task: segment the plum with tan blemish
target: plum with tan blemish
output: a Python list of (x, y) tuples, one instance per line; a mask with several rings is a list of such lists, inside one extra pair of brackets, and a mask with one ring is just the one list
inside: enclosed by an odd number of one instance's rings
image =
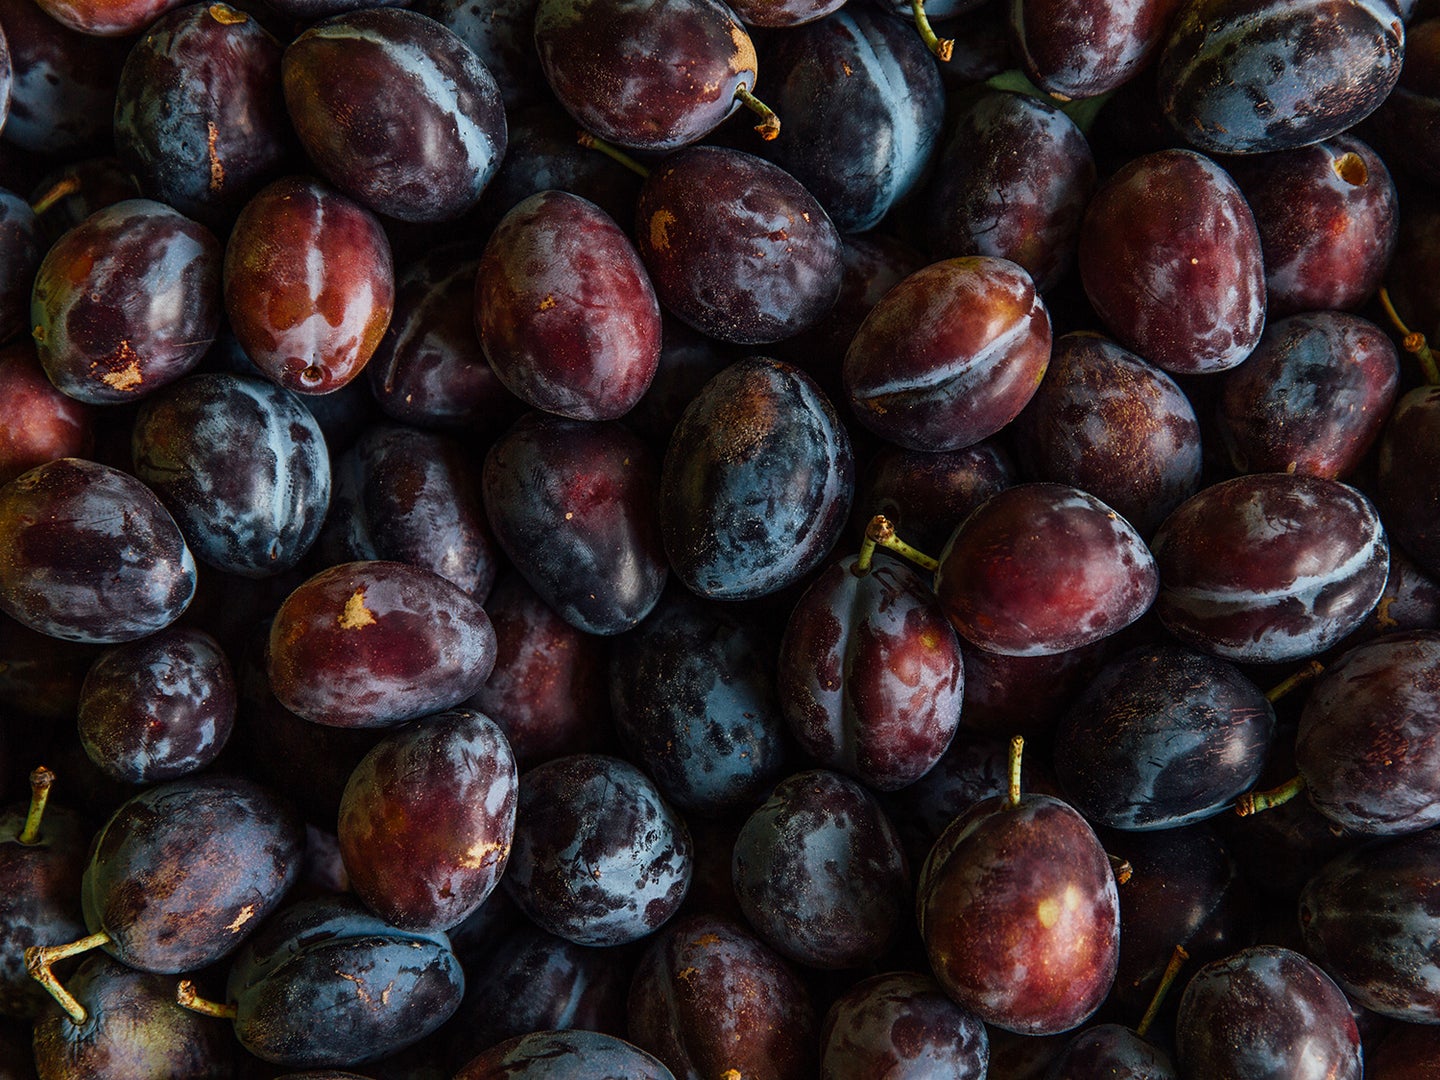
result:
[(487, 715), (458, 709), (419, 719), (388, 734), (357, 766), (345, 788), (337, 823), (340, 850), (352, 890), (391, 925), (410, 930), (448, 930), (466, 919), (493, 891), (508, 862), (514, 830), (518, 780), (514, 757), (501, 729)]
[(958, 450), (989, 438), (1015, 418), (1030, 400), (1046, 370), (1051, 350), (1051, 325), (1048, 312), (1028, 272), (1006, 259), (977, 256), (941, 261), (921, 269), (895, 286), (872, 310), (856, 334), (845, 357), (842, 378), (857, 420), (883, 439), (908, 449), (933, 452)]
[(450, 708), (472, 695), (490, 674), (495, 658), (495, 635), (486, 613), (472, 596), (433, 572), (398, 562), (364, 561), (336, 565), (310, 578), (287, 597), (272, 622), (267, 665), (273, 691), (282, 704), (307, 720), (339, 727), (383, 727)]
[(770, 344), (796, 335), (822, 322), (837, 300), (843, 275), (840, 234), (814, 195), (780, 167), (743, 151), (701, 145), (675, 153), (660, 161), (643, 184), (636, 213), (637, 245), (661, 304), (673, 315), (711, 337), (734, 344)]
[(1154, 559), (1133, 526), (1094, 496), (1065, 484), (1037, 483), (1008, 488), (982, 504), (957, 529), (939, 558), (934, 588), (949, 618), (964, 639), (984, 650), (1011, 656), (1031, 657), (1072, 651), (1102, 640), (1134, 622), (1149, 609), (1159, 585)]
[(534, 408), (579, 420), (615, 419), (627, 413), (642, 397), (655, 374), (661, 346), (660, 309), (640, 255), (617, 223), (596, 204), (563, 191), (545, 191), (523, 200), (505, 215), (486, 244), (476, 279), (474, 319), (484, 353), (497, 377), (510, 391)]
[(798, 1080), (813, 1077), (816, 1018), (807, 987), (791, 966), (746, 929), (726, 919), (699, 914), (669, 925), (655, 937), (638, 963), (631, 985), (628, 1004), (628, 1032), (635, 1043), (664, 1062), (678, 1076), (741, 1076), (767, 1080)]
[(32, 333), (40, 360), (54, 385), (74, 398), (93, 404), (111, 404), (138, 399), (181, 377), (194, 367), (213, 342), (219, 326), (221, 247), (209, 230), (162, 203), (136, 198), (102, 209), (57, 240), (40, 264), (31, 298)]
[(325, 185), (307, 178), (287, 177), (265, 187), (244, 207), (226, 246), (223, 280), (225, 309), (237, 339), (247, 355), (268, 378), (297, 393), (326, 394), (342, 387), (358, 375), (375, 351), (392, 315), (394, 299), (393, 265), (389, 243), (377, 219), (363, 207)]

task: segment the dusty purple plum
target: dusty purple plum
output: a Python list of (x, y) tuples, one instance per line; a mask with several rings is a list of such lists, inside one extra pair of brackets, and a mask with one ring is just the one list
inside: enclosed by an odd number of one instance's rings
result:
[(661, 343), (660, 310), (650, 280), (634, 246), (613, 219), (594, 203), (563, 191), (544, 191), (524, 200), (506, 214), (486, 244), (476, 280), (475, 323), (485, 355), (502, 384), (532, 407), (578, 420), (614, 419), (628, 412), (646, 392), (657, 368)]
[(0, 188), (0, 342), (8, 342), (26, 329), (33, 282), (46, 250), (39, 220), (26, 201), (13, 192)]
[(1057, 1058), (1046, 1075), (1046, 1080), (1178, 1080), (1178, 1075), (1168, 1055), (1129, 1028), (1113, 1023), (1090, 1027), (1074, 1037)]
[(580, 754), (545, 762), (521, 776), (516, 828), (509, 867), (503, 880), (509, 896), (538, 926), (581, 945), (617, 945), (636, 940), (670, 920), (684, 898), (692, 872), (692, 846), (686, 825), (666, 804), (651, 781), (630, 763), (604, 755)]
[(319, 171), (341, 190), (374, 211), (408, 222), (438, 222), (456, 218), (474, 206), (504, 156), (507, 134), (503, 104), (495, 78), (465, 42), (444, 25), (415, 12), (394, 8), (377, 8), (338, 15), (309, 28), (287, 46), (281, 63), (285, 102), (297, 136)]
[(830, 1007), (821, 1034), (821, 1080), (917, 1080), (942, 1075), (955, 1080), (984, 1080), (989, 1065), (989, 1040), (984, 1024), (973, 1014), (954, 1003), (931, 977), (910, 972), (875, 975), (853, 986)]
[(271, 626), (268, 667), (272, 687), (281, 704), (306, 719), (339, 727), (381, 727), (424, 716), (461, 703), (481, 686), (494, 666), (495, 633), (484, 611), (470, 594), (430, 571), (396, 562), (371, 561), (342, 564), (320, 572), (296, 589), (281, 606)]
[(1135, 78), (1163, 47), (1178, 0), (1128, 0), (1099, 4), (1084, 0), (1010, 0), (1010, 35), (1023, 68), (1036, 85), (1061, 101), (1099, 96)]
[(934, 974), (951, 998), (996, 1028), (1029, 1035), (1053, 1034), (1074, 1029), (1096, 1011), (1112, 988), (1117, 968), (1120, 927), (1117, 887), (1109, 859), (1087, 822), (1069, 805), (1049, 796), (1017, 793), (980, 801), (945, 830), (922, 867), (917, 897), (918, 922)]
[(86, 753), (105, 773), (126, 783), (139, 784), (174, 779), (205, 767), (222, 752), (234, 724), (238, 696), (229, 660), (213, 636), (193, 628), (172, 626), (144, 639), (119, 646), (99, 656), (87, 675), (78, 707), (79, 736)]
[(934, 586), (943, 608), (962, 637), (982, 649), (1011, 656), (1035, 656), (1067, 652), (1097, 642), (1135, 621), (1149, 609), (1159, 586), (1155, 563), (1142, 539), (1130, 524), (1094, 496), (1063, 484), (1037, 483), (1008, 488), (978, 507), (957, 529), (941, 555)]
[(1176, 1031), (1177, 1062), (1184, 1080), (1242, 1077), (1254, 1080), (1361, 1080), (1360, 1036), (1344, 994), (1320, 968), (1300, 954), (1277, 946), (1255, 946), (1203, 967), (1192, 977), (1181, 999)]
[(164, 204), (149, 200), (127, 200), (98, 212), (64, 236), (49, 250), (37, 274), (31, 302), (32, 331), (43, 367), (59, 390), (92, 404), (111, 404), (141, 397), (184, 375), (197, 364), (216, 336), (220, 315), (221, 247), (209, 230)]
[(1226, 171), (1204, 156), (1187, 150), (1163, 150), (1134, 159), (1103, 184), (1088, 206), (1080, 234), (1079, 261), (1082, 284), (1096, 312), (1122, 345), (1170, 373), (1209, 373), (1238, 365), (1258, 343), (1266, 317), (1266, 291), (1260, 237), (1252, 214), (1238, 186)]
[(874, 790), (887, 791), (907, 786), (929, 771), (942, 756), (960, 722), (964, 666), (959, 640), (925, 579), (905, 565), (880, 555), (867, 570), (859, 570), (856, 556), (835, 562), (810, 586), (792, 611), (782, 643), (777, 683), (786, 719), (801, 748), (820, 764), (852, 775)]
[(133, 640), (158, 631), (178, 618), (189, 604), (196, 587), (196, 564), (175, 522), (150, 490), (128, 474), (84, 459), (61, 458), (31, 470), (0, 488), (0, 609), (31, 629), (65, 640), (101, 644)]
[(733, 1074), (767, 1080), (799, 1080), (813, 1076), (816, 1019), (806, 986), (789, 964), (741, 926), (722, 918), (701, 914), (670, 924), (653, 940), (639, 962), (631, 986), (628, 1005), (628, 1032), (635, 1043), (663, 1061), (678, 1076), (721, 1076)]
[(822, 769), (793, 774), (777, 786), (769, 799), (748, 818), (737, 837), (732, 860), (732, 878), (742, 912), (764, 941), (791, 960), (825, 969), (857, 967), (880, 959), (901, 927), (909, 889), (908, 869), (898, 837), (876, 798), (854, 780)]
[(1390, 416), (1380, 442), (1377, 466), (1376, 500), (1384, 512), (1385, 527), (1396, 542), (1430, 575), (1440, 575), (1440, 489), (1431, 466), (1440, 428), (1440, 386), (1421, 386), (1409, 391), (1399, 401)]
[(468, 710), (450, 710), (403, 726), (385, 737), (358, 765), (347, 784), (340, 808), (337, 836), (352, 890), (391, 925), (410, 930), (444, 930), (458, 925), (486, 900), (506, 868), (514, 832), (518, 780), (514, 757), (501, 729), (488, 716)]
[(652, 1055), (614, 1036), (585, 1031), (539, 1031), (509, 1039), (487, 1050), (470, 1061), (455, 1075), (454, 1080), (595, 1080), (602, 1077), (608, 1080), (675, 1080), (674, 1074)]
[(1234, 478), (1208, 487), (1178, 507), (1160, 528), (1151, 544), (1162, 584), (1155, 608), (1164, 625), (1184, 642), (1229, 660), (1268, 663), (1304, 658), (1332, 645), (1362, 622), (1384, 589), (1388, 565), (1388, 544), (1376, 509), (1359, 491), (1333, 480), (1281, 473), (1265, 473)]
[(958, 450), (992, 436), (1017, 416), (1032, 396), (1047, 366), (1051, 347), (1051, 319), (1030, 275), (1020, 266), (1000, 257), (977, 256), (940, 261), (911, 274), (887, 294), (865, 319), (847, 351), (843, 371), (845, 388), (858, 421), (886, 440), (909, 449), (932, 452)]

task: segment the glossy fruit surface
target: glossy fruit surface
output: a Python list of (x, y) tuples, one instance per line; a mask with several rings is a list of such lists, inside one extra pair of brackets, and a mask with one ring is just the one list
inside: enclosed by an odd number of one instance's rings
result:
[(919, 1078), (932, 1071), (957, 1080), (983, 1080), (989, 1063), (989, 1041), (983, 1022), (950, 1000), (932, 978), (907, 971), (873, 976), (854, 985), (830, 1007), (821, 1034), (821, 1080), (843, 1080), (850, 1077)]

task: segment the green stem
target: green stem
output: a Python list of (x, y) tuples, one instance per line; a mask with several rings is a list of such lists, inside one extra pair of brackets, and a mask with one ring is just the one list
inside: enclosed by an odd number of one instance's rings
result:
[(1235, 804), (1235, 811), (1238, 816), (1245, 817), (1262, 812), (1289, 801), (1301, 793), (1306, 785), (1303, 776), (1298, 775), (1287, 782), (1267, 791), (1252, 792), (1240, 797)]
[(778, 137), (781, 129), (781, 121), (772, 109), (753, 95), (743, 82), (737, 88), (734, 96), (750, 111), (761, 118), (761, 122), (753, 128), (766, 141), (771, 141)]
[(1421, 367), (1423, 376), (1428, 385), (1440, 385), (1440, 366), (1422, 333), (1411, 331), (1401, 319), (1393, 305), (1386, 287), (1382, 286), (1379, 290), (1378, 297), (1387, 315), (1402, 336), (1402, 348), (1416, 357)]
[(577, 142), (583, 147), (599, 151), (638, 175), (643, 179), (649, 178), (650, 170), (612, 144), (586, 131), (582, 130), (578, 133)]
[(53, 207), (59, 201), (77, 192), (81, 186), (79, 178), (72, 174), (58, 181), (30, 207), (36, 217), (41, 216)]
[(37, 841), (50, 792), (56, 776), (48, 767), (40, 766), (30, 773), (31, 800), (24, 826), (18, 838), (19, 844), (32, 845)]
[(1273, 704), (1299, 687), (1311, 681), (1324, 671), (1324, 666), (1317, 661), (1312, 660), (1306, 667), (1294, 673), (1273, 687), (1265, 693), (1267, 700)]
[(1154, 1023), (1166, 997), (1184, 964), (1189, 958), (1188, 952), (1182, 946), (1176, 945), (1154, 994), (1140, 1023), (1135, 1030), (1138, 1035), (1143, 1038)]
[(914, 548), (896, 536), (893, 526), (884, 515), (875, 515), (868, 524), (866, 530), (866, 538), (874, 544), (892, 551), (932, 573), (939, 568), (938, 560)]
[(923, 0), (911, 0), (911, 8), (916, 27), (927, 48), (942, 62), (949, 62), (953, 54), (954, 39), (940, 39), (929, 22), (924, 6)]

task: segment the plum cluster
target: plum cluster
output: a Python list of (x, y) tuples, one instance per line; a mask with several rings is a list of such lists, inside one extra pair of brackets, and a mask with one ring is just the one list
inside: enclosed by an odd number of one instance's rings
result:
[(1440, 338), (1440, 0), (0, 0), (0, 1080), (1426, 1080), (1440, 1075), (1440, 371), (1428, 341)]

